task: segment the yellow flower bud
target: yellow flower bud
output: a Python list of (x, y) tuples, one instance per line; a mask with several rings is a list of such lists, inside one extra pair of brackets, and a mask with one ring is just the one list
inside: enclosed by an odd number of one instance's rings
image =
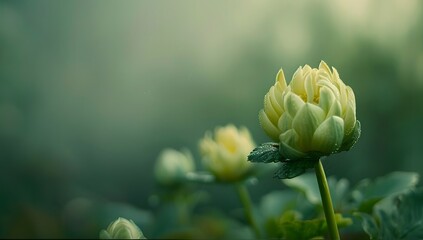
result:
[(102, 230), (100, 233), (100, 239), (146, 239), (143, 234), (142, 232), (135, 223), (131, 220), (119, 217), (118, 219), (113, 222), (108, 226), (107, 230)]
[(169, 186), (181, 183), (185, 177), (186, 174), (195, 170), (194, 162), (191, 153), (187, 150), (179, 151), (172, 149), (164, 149), (159, 155), (158, 159), (155, 166), (155, 175), (156, 179), (160, 184)]
[(277, 73), (276, 82), (265, 96), (264, 101), (264, 107), (259, 114), (259, 121), (265, 133), (275, 141), (280, 143), (280, 151), (283, 156), (288, 159), (297, 159), (305, 157), (310, 153), (317, 153), (322, 156), (336, 152), (352, 142), (353, 134), (357, 125), (355, 97), (352, 89), (344, 84), (335, 68), (330, 69), (324, 61), (321, 61), (319, 68), (312, 68), (306, 64), (304, 67), (299, 67), (293, 76), (291, 82), (287, 85), (282, 69)]
[(228, 125), (224, 127), (217, 127), (214, 132), (214, 137), (211, 132), (206, 132), (205, 137), (200, 140), (199, 146), (204, 166), (219, 180), (228, 182), (241, 180), (248, 174), (251, 167), (251, 163), (247, 161), (248, 154), (254, 149), (255, 145), (247, 128), (243, 127), (238, 129), (233, 125)]

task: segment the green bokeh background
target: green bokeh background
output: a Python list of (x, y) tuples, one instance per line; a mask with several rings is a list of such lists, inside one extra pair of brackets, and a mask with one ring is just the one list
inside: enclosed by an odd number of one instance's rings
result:
[[(395, 170), (423, 172), (423, 2), (416, 0), (404, 1), (361, 0), (352, 2), (342, 1), (131, 1), (0, 1), (0, 237), (97, 237), (98, 231), (124, 212), (149, 210), (149, 196), (156, 191), (152, 170), (159, 152), (165, 148), (189, 148), (199, 164), (198, 141), (207, 130), (230, 123), (249, 128), (257, 144), (269, 141), (259, 126), (258, 111), (262, 108), (264, 95), (273, 83), (278, 69), (283, 67), (288, 80), (300, 65), (308, 64), (316, 68), (322, 59), (338, 70), (342, 79), (355, 90), (357, 105), (357, 116), (362, 124), (362, 137), (351, 151), (326, 158), (325, 163), (327, 174), (350, 179), (353, 183), (367, 177), (373, 178)], [(213, 204), (225, 210), (239, 206), (231, 187), (208, 186)], [(255, 201), (270, 190), (283, 188), (282, 184), (270, 176), (250, 188)], [(93, 211), (99, 202), (105, 207), (109, 211)]]

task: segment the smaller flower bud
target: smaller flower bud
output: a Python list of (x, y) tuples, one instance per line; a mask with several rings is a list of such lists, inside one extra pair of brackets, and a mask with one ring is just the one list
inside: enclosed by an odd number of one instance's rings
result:
[(108, 226), (107, 230), (104, 230), (104, 229), (100, 231), (100, 239), (146, 239), (142, 232), (136, 224), (131, 220), (119, 217), (118, 219), (113, 222)]
[(228, 125), (224, 127), (219, 127), (214, 130), (214, 137), (211, 132), (206, 132), (205, 137), (199, 142), (200, 151), (203, 157), (203, 165), (220, 181), (224, 181), (229, 182), (242, 180), (250, 171), (251, 167), (251, 163), (247, 161), (248, 154), (254, 149), (255, 145), (248, 130), (244, 126), (238, 130), (234, 125)]
[(164, 149), (159, 155), (158, 159), (155, 166), (155, 176), (157, 181), (161, 184), (165, 186), (171, 186), (176, 184), (180, 184), (184, 179), (186, 174), (195, 170), (193, 158), (191, 154), (188, 150), (179, 151), (172, 149)]

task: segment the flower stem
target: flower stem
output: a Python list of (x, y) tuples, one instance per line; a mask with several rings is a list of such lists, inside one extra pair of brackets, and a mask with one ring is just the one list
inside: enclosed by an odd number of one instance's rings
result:
[(339, 240), (340, 238), (337, 226), (333, 207), (331, 198), (328, 184), (324, 170), (324, 169), (320, 159), (316, 164), (315, 166), (316, 176), (319, 187), (321, 197), (325, 216), (329, 232), (330, 238), (333, 240)]
[(257, 224), (253, 216), (252, 205), (251, 199), (247, 189), (246, 186), (242, 183), (236, 183), (235, 185), (238, 195), (243, 206), (245, 215), (255, 234), (256, 239), (260, 239), (260, 232)]

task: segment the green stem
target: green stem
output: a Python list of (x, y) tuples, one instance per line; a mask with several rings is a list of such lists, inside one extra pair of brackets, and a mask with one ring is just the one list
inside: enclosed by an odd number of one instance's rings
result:
[(245, 185), (242, 183), (236, 183), (235, 186), (239, 197), (242, 204), (244, 208), (244, 212), (247, 219), (247, 220), (251, 226), (254, 231), (256, 239), (260, 239), (260, 232), (257, 224), (253, 216), (252, 205), (251, 199), (247, 189)]
[(329, 232), (330, 238), (333, 240), (339, 240), (340, 238), (337, 226), (333, 207), (328, 184), (325, 174), (323, 166), (321, 162), (321, 160), (319, 160), (316, 164), (315, 166), (316, 176), (319, 187), (321, 197), (325, 216)]

